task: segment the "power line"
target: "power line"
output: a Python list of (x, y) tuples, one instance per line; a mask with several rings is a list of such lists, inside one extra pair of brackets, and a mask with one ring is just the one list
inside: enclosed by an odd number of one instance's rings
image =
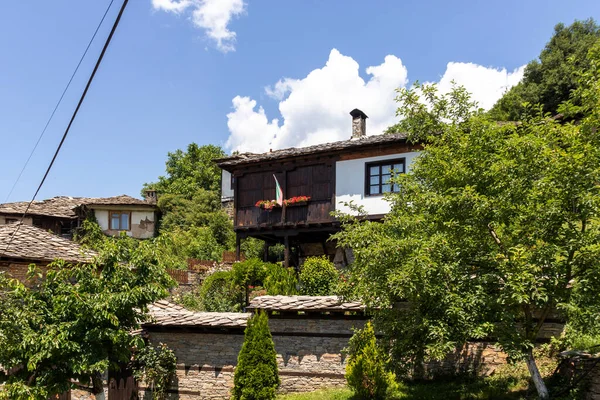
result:
[(61, 103), (84, 59), (108, 13), (113, 4), (114, 0), (111, 0), (105, 12), (88, 44), (77, 65), (53, 110), (34, 146), (18, 176), (7, 196), (4, 203), (8, 202), (8, 201), (27, 166), (37, 148), (47, 129)]
[(71, 127), (85, 98), (93, 80), (97, 72), (116, 30), (127, 5), (129, 0), (124, 0), (123, 3), (100, 55), (91, 74), (75, 110), (65, 131), (59, 144), (49, 165), (38, 187), (21, 218), (21, 220), (12, 234), (10, 240), (5, 249), (5, 253), (9, 248), (32, 204), (42, 187), (67, 137)]

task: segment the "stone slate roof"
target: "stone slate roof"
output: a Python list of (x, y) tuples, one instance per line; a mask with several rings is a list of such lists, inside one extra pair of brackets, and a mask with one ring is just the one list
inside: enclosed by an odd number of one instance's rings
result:
[(151, 320), (144, 324), (145, 327), (154, 326), (159, 326), (163, 327), (172, 326), (200, 327), (221, 328), (245, 328), (248, 320), (252, 314), (248, 313), (209, 312), (193, 312), (173, 303), (163, 300), (161, 300), (149, 306)]
[[(89, 206), (110, 205), (141, 205), (155, 207), (154, 203), (144, 200), (138, 199), (125, 195), (104, 198), (92, 198), (78, 197), (60, 196), (49, 199), (38, 201), (34, 201), (29, 208), (28, 215), (32, 215), (47, 216), (65, 218), (76, 218), (76, 214), (75, 209), (83, 205)], [(11, 203), (0, 204), (0, 214), (23, 214), (27, 208), (28, 202), (17, 202)]]
[(406, 141), (406, 134), (401, 133), (395, 134), (384, 134), (368, 136), (360, 139), (355, 139), (322, 144), (307, 147), (283, 149), (261, 154), (251, 153), (243, 153), (215, 160), (218, 166), (225, 169), (234, 166), (258, 162), (276, 160), (305, 155), (309, 155), (327, 152), (335, 152), (360, 148), (360, 147), (374, 145), (381, 145)]
[[(53, 261), (56, 259), (62, 259), (71, 262), (91, 262), (96, 253), (89, 250), (83, 251), (81, 247), (76, 243), (70, 240), (62, 238), (45, 230), (25, 224), (10, 224), (8, 225), (0, 225), (0, 257), (15, 258), (33, 261)], [(16, 233), (11, 243), (11, 237), (16, 230)]]
[(253, 299), (247, 309), (259, 309), (273, 311), (362, 311), (366, 308), (361, 302), (342, 302), (340, 298), (336, 296), (261, 296)]

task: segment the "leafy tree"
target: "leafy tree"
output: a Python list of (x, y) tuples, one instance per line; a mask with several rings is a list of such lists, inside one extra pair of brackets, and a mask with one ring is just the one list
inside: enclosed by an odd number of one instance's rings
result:
[(571, 91), (578, 87), (578, 71), (586, 70), (590, 67), (587, 52), (600, 36), (600, 28), (593, 19), (583, 21), (576, 21), (568, 27), (562, 24), (556, 25), (553, 36), (542, 51), (538, 60), (531, 61), (525, 68), (523, 80), (507, 92), (494, 106), (490, 111), (491, 117), (497, 120), (505, 120), (516, 121), (521, 119), (524, 114), (528, 112), (528, 106), (540, 104), (544, 112), (554, 115), (558, 112), (558, 106), (569, 99)]
[(254, 258), (241, 262), (234, 263), (231, 271), (232, 273), (233, 282), (241, 288), (242, 288), (245, 294), (245, 305), (249, 305), (249, 298), (250, 290), (249, 286), (253, 286), (263, 282), (267, 275), (267, 268), (268, 264), (258, 259)]
[(221, 170), (212, 160), (226, 156), (224, 152), (220, 147), (213, 145), (198, 146), (195, 142), (188, 145), (187, 151), (178, 150), (174, 152), (169, 152), (166, 164), (166, 176), (160, 176), (157, 182), (144, 184), (141, 196), (145, 196), (145, 191), (149, 189), (156, 190), (159, 195), (172, 194), (182, 195), (187, 199), (192, 199), (199, 189), (210, 191), (218, 192), (220, 187)]
[(266, 269), (266, 274), (263, 283), (268, 295), (296, 295), (298, 291), (298, 281), (295, 270), (292, 268), (286, 268), (279, 264), (267, 264)]
[(332, 295), (335, 288), (339, 280), (339, 274), (334, 265), (325, 255), (321, 257), (308, 257), (302, 266), (299, 278), (300, 282), (300, 291), (302, 295), (321, 296)]
[(146, 346), (136, 353), (133, 367), (134, 371), (134, 375), (138, 381), (145, 381), (147, 386), (151, 390), (153, 400), (165, 400), (170, 383), (176, 372), (176, 357), (173, 351), (162, 343), (157, 346)]
[(369, 321), (362, 330), (357, 330), (350, 340), (348, 351), (348, 359), (346, 369), (346, 379), (350, 388), (355, 392), (359, 399), (368, 399), (381, 400), (391, 398), (398, 387), (396, 380), (395, 374), (391, 373), (386, 370), (387, 358), (382, 350), (377, 344), (373, 324)]
[(142, 348), (144, 344), (140, 337), (131, 335), (131, 331), (139, 328), (139, 323), (147, 318), (147, 305), (168, 295), (167, 288), (173, 284), (172, 280), (156, 262), (152, 249), (148, 243), (141, 244), (142, 248), (132, 251), (122, 246), (123, 242), (113, 242), (106, 246), (94, 264), (69, 265), (62, 261), (50, 264), (44, 276), (35, 266), (30, 266), (29, 277), (33, 288), (0, 274), (0, 362), (4, 369), (0, 374), (0, 383), (4, 384), (0, 397), (6, 399), (47, 399), (70, 389), (72, 378), (84, 382), (93, 382), (95, 393), (102, 392), (101, 374), (120, 365), (128, 363), (135, 348)]
[(233, 400), (264, 400), (275, 399), (276, 390), (280, 383), (276, 358), (276, 352), (268, 324), (268, 318), (266, 313), (259, 311), (249, 320), (245, 333), (243, 346), (239, 354), (234, 376)]
[[(360, 222), (352, 217), (344, 216), (344, 231), (337, 236), (340, 245), (352, 248), (356, 259), (351, 270), (356, 295), (373, 308), (379, 328), (387, 336), (396, 365), (410, 367), (418, 374), (424, 360), (441, 358), (469, 338), (494, 337), (513, 360), (525, 359), (540, 398), (548, 398), (548, 391), (539, 373), (532, 350), (544, 321), (553, 310), (563, 310), (571, 314), (584, 309), (600, 310), (600, 266), (597, 261), (600, 254), (600, 185), (600, 166), (599, 103), (590, 104), (593, 112), (579, 124), (565, 124), (540, 116), (512, 124), (501, 125), (475, 114), (461, 123), (440, 124), (440, 133), (429, 136), (424, 150), (413, 165), (412, 172), (395, 178), (403, 191), (387, 196), (393, 207), (382, 223)], [(400, 104), (399, 113), (411, 120), (414, 104)], [(597, 85), (592, 85), (596, 91), (585, 98), (598, 100)], [(461, 99), (450, 94), (449, 101)]]

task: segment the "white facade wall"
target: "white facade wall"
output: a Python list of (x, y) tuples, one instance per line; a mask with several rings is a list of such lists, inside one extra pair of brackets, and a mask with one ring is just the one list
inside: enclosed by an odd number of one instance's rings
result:
[(405, 164), (406, 172), (410, 171), (414, 159), (418, 156), (419, 152), (409, 152), (403, 153), (341, 161), (336, 162), (336, 210), (351, 214), (355, 214), (351, 209), (343, 204), (352, 201), (356, 205), (363, 206), (369, 215), (386, 214), (390, 212), (391, 206), (382, 195), (365, 196), (365, 163), (405, 158)]
[(222, 198), (221, 196), (222, 201), (231, 200), (233, 199), (234, 195), (234, 190), (232, 189), (231, 182), (231, 173), (227, 171), (223, 170), (222, 169), (221, 188)]
[[(94, 213), (97, 221), (102, 231), (108, 234), (116, 234), (119, 232), (114, 232), (110, 230), (109, 219), (109, 211), (127, 211), (131, 212), (131, 226), (129, 231), (125, 231), (128, 236), (130, 236), (141, 239), (146, 239), (154, 237), (155, 211), (141, 210), (132, 210), (124, 208), (115, 207), (110, 209), (94, 209)], [(143, 222), (144, 228), (140, 227), (140, 222)], [(147, 220), (150, 223), (146, 223)]]

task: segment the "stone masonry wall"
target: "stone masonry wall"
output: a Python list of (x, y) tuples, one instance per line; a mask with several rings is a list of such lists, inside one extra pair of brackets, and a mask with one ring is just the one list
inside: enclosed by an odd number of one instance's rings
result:
[[(270, 324), (276, 351), (281, 383), (280, 392), (303, 392), (315, 390), (319, 388), (345, 385), (344, 375), (346, 363), (342, 351), (347, 346), (352, 327), (359, 328), (365, 324), (363, 320), (292, 318), (294, 319), (272, 318)], [(180, 332), (149, 332), (149, 338), (152, 343), (166, 343), (176, 354), (178, 363), (177, 376), (171, 390), (170, 398), (186, 400), (191, 399), (228, 399), (233, 385), (233, 375), (238, 355), (243, 343), (243, 332), (239, 330), (224, 333)]]

